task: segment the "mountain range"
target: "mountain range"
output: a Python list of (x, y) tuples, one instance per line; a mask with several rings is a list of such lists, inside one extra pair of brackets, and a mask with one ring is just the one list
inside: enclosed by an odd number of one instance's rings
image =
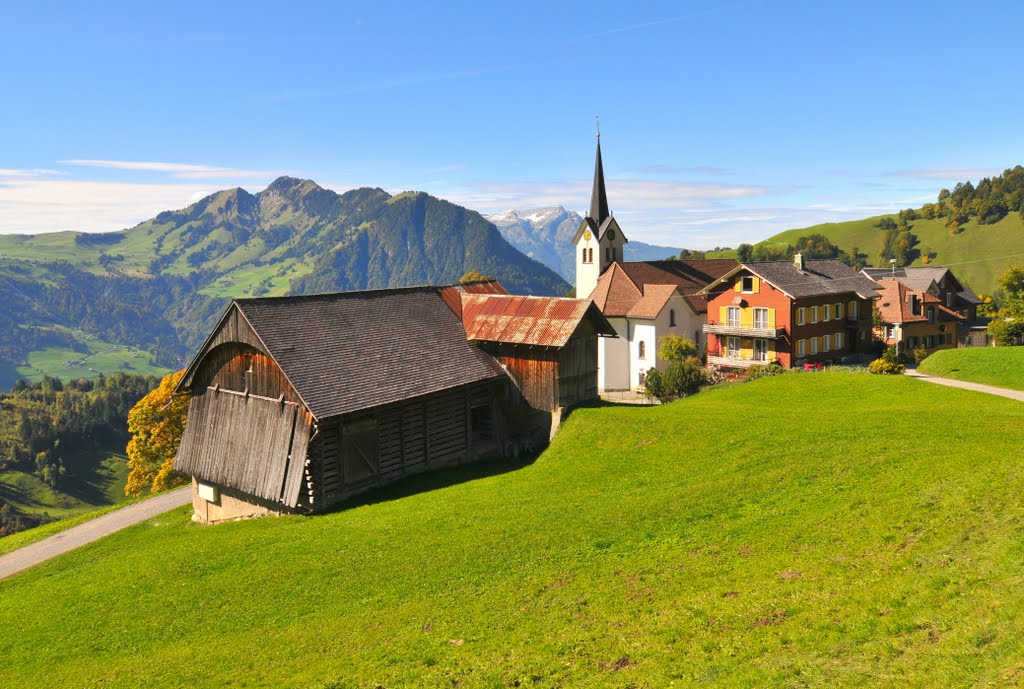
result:
[[(39, 235), (0, 235), (0, 385), (7, 388), (18, 376), (97, 374), (102, 368), (74, 365), (92, 355), (97, 341), (104, 352), (148, 353), (150, 367), (179, 367), (202, 340), (229, 297), (274, 295), (382, 288), (454, 282), (471, 269), (497, 277), (513, 293), (563, 295), (571, 286), (552, 270), (519, 252), (480, 214), (418, 191), (391, 195), (379, 188), (362, 188), (339, 194), (308, 181), (283, 176), (255, 195), (239, 188), (216, 192), (183, 209), (165, 212), (128, 230), (101, 234), (62, 232)], [(138, 366), (124, 359), (117, 368), (134, 371)]]
[[(583, 219), (579, 214), (559, 206), (547, 206), (529, 209), (513, 210), (484, 217), (499, 229), (506, 240), (524, 254), (542, 263), (559, 274), (569, 283), (575, 283), (575, 261), (572, 241)], [(636, 261), (665, 259), (680, 254), (681, 248), (652, 245), (631, 239), (625, 246), (625, 260)]]

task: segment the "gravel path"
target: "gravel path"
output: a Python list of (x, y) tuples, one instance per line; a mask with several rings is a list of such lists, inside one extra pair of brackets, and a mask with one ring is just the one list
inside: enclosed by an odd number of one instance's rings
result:
[(913, 369), (906, 369), (905, 375), (932, 383), (971, 390), (995, 395), (1009, 398), (1024, 402), (1024, 391), (1020, 391), (971, 382), (952, 379), (928, 375)]
[(191, 487), (184, 487), (128, 506), (53, 535), (47, 538), (14, 551), (0, 557), (0, 580), (54, 557), (106, 536), (117, 531), (191, 502)]

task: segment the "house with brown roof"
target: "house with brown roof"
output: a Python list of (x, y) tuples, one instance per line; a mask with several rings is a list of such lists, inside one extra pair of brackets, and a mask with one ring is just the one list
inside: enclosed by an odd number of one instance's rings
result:
[(641, 390), (644, 386), (647, 372), (653, 368), (663, 368), (666, 363), (658, 358), (658, 341), (667, 335), (675, 335), (692, 340), (700, 350), (706, 342), (702, 327), (706, 319), (707, 301), (699, 292), (711, 282), (739, 265), (733, 259), (673, 261), (625, 262), (623, 254), (628, 240), (609, 209), (599, 139), (590, 210), (573, 238), (576, 257), (576, 296), (591, 299), (616, 331), (618, 337), (598, 339), (598, 387), (602, 391)]
[(700, 292), (708, 300), (707, 319), (704, 329), (709, 338), (707, 362), (709, 366), (736, 369), (775, 362), (785, 367), (839, 361), (851, 355), (869, 353), (871, 345), (872, 303), (877, 298), (876, 283), (836, 260), (805, 260), (800, 253), (791, 261), (744, 263), (722, 276)]
[(861, 272), (877, 282), (885, 279), (897, 281), (919, 295), (928, 294), (936, 298), (947, 309), (963, 316), (958, 322), (955, 333), (959, 346), (987, 346), (990, 342), (986, 331), (988, 319), (979, 319), (977, 310), (981, 300), (971, 289), (962, 284), (947, 266), (921, 266), (895, 269), (868, 267)]
[(188, 419), (174, 468), (193, 477), (194, 519), (206, 523), (270, 513), (319, 511), (357, 494), (413, 474), (474, 461), (513, 456), (545, 444), (567, 408), (597, 395), (597, 337), (614, 335), (614, 330), (591, 301), (509, 296), (496, 280), (476, 284), (234, 300), (184, 373), (177, 391), (190, 393)]
[(922, 291), (910, 288), (904, 281), (894, 279), (878, 279), (880, 289), (877, 305), (882, 323), (875, 328), (876, 336), (890, 346), (896, 345), (906, 352), (922, 347), (929, 354), (940, 349), (950, 349), (958, 347), (958, 327), (967, 321), (967, 316), (946, 306), (940, 298), (926, 289)]
[(615, 262), (602, 274), (590, 297), (618, 334), (617, 338), (598, 341), (598, 364), (599, 388), (607, 391), (643, 388), (647, 372), (653, 368), (664, 369), (666, 362), (658, 358), (658, 341), (669, 334), (692, 340), (700, 351), (707, 342), (702, 329), (706, 319), (708, 301), (698, 292), (713, 281), (738, 266), (737, 262), (731, 259), (714, 260), (625, 262)]

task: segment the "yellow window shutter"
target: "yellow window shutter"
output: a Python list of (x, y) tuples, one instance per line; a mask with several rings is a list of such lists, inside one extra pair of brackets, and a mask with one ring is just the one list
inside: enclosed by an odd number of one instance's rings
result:
[(752, 278), (753, 282), (753, 293), (759, 293), (760, 279), (756, 276)]
[(769, 329), (773, 329), (777, 326), (775, 324), (776, 322), (776, 310), (773, 308), (769, 308), (768, 313), (768, 325)]
[(742, 308), (740, 312), (741, 316), (740, 324), (743, 327), (749, 328), (753, 326), (753, 310), (749, 308)]
[(719, 323), (722, 324), (727, 324), (727, 306), (720, 306)]
[(742, 277), (738, 277), (736, 281), (734, 287), (734, 291), (738, 293), (742, 291)]

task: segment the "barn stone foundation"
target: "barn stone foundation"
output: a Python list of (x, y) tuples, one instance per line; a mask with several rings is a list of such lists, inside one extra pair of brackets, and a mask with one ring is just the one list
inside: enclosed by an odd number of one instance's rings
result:
[(237, 490), (220, 486), (214, 486), (214, 495), (210, 496), (210, 486), (204, 486), (205, 490), (201, 490), (198, 482), (194, 476), (192, 482), (192, 492), (194, 513), (192, 518), (195, 522), (208, 525), (231, 521), (289, 513), (283, 507)]

